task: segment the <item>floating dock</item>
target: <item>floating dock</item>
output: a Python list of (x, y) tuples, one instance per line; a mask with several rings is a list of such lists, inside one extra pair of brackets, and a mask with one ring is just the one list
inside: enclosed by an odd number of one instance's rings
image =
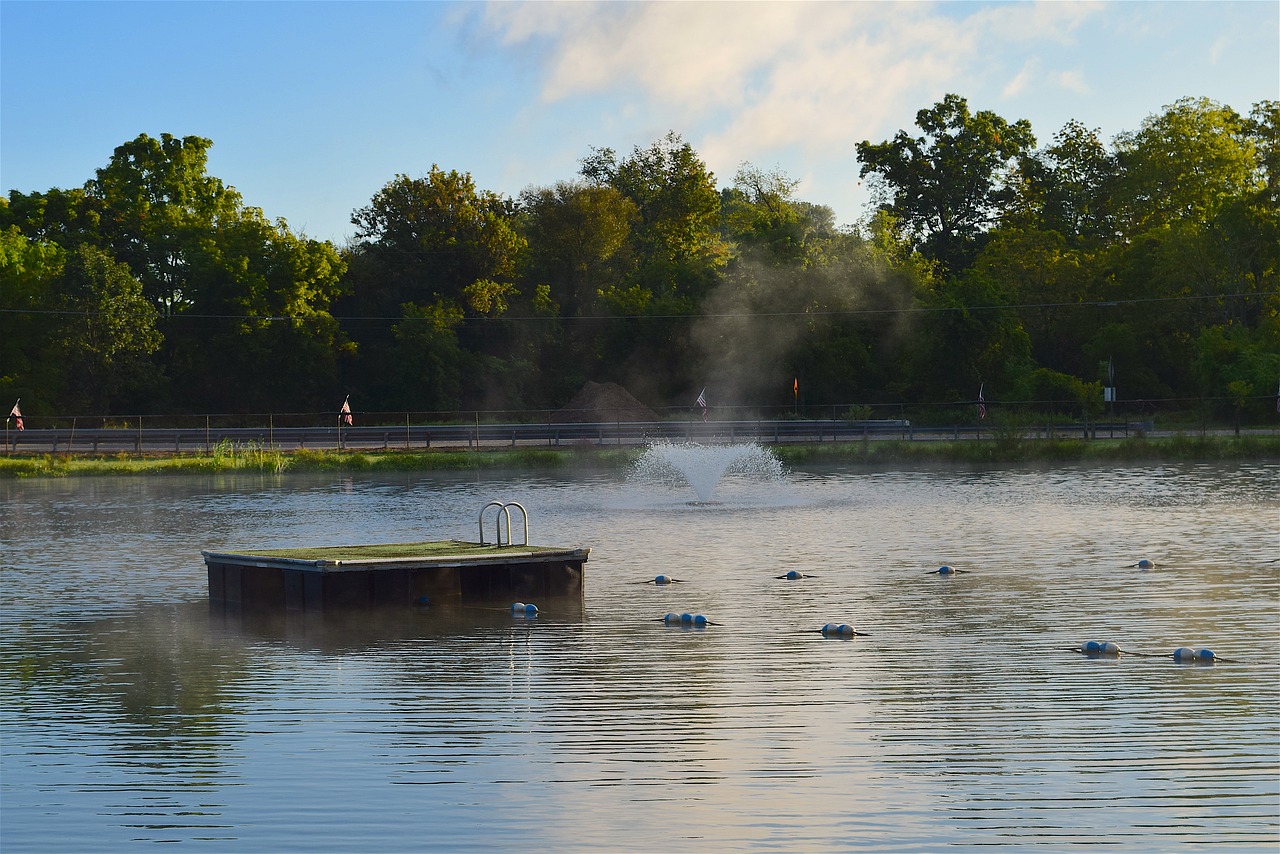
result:
[(463, 542), (453, 540), (415, 543), (236, 551), (201, 551), (208, 568), (210, 608), (228, 613), (269, 610), (317, 612), (335, 608), (398, 606), (495, 601), (536, 601), (541, 598), (583, 597), (583, 568), (591, 549)]

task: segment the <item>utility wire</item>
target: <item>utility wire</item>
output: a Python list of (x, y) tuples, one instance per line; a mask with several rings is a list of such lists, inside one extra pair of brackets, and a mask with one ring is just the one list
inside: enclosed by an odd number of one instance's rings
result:
[[(564, 322), (657, 319), (724, 319), (778, 317), (813, 317), (900, 314), (925, 314), (964, 311), (972, 312), (1067, 308), (1103, 308), (1147, 304), (1214, 300), (1235, 298), (1262, 297), (1261, 293), (1243, 292), (1109, 300), (1101, 301), (994, 304), (970, 306), (918, 306), (899, 308), (834, 309), (811, 311), (752, 311), (685, 314), (563, 315), (476, 315), (463, 317), (464, 321), (508, 322)], [(166, 319), (293, 321), (325, 316), (320, 313), (309, 315), (241, 315), (176, 312), (156, 316)], [(109, 312), (60, 309), (0, 308), (0, 314), (16, 314), (58, 316), (107, 316)], [(342, 322), (438, 322), (437, 318), (428, 317), (327, 315), (334, 320)]]

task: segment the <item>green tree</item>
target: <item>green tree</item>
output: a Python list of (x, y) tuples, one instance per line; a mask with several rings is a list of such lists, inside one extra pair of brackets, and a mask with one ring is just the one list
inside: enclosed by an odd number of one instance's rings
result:
[(51, 295), (61, 320), (46, 352), (46, 358), (56, 358), (64, 371), (62, 404), (89, 414), (110, 413), (115, 396), (152, 384), (154, 368), (147, 358), (159, 348), (163, 338), (156, 327), (157, 311), (144, 295), (141, 283), (133, 277), (127, 265), (116, 261), (102, 250), (83, 245), (67, 255), (63, 273)]
[(1052, 143), (1043, 150), (1021, 157), (1014, 177), (1018, 193), (1016, 202), (1005, 216), (1017, 227), (1055, 231), (1072, 244), (1084, 242), (1093, 243), (1109, 238), (1115, 232), (1110, 207), (1110, 199), (1117, 172), (1116, 160), (1099, 137), (1097, 130), (1090, 130), (1078, 121), (1070, 121), (1054, 135)]
[(656, 295), (697, 299), (711, 283), (715, 270), (723, 264), (724, 254), (719, 235), (720, 199), (714, 176), (690, 145), (673, 132), (644, 149), (637, 146), (629, 157), (619, 160), (612, 149), (596, 149), (583, 162), (581, 172), (593, 185), (614, 187), (635, 205), (639, 220), (630, 232), (638, 264), (635, 281)]
[(97, 215), (100, 246), (109, 250), (114, 258), (126, 264), (143, 284), (145, 295), (169, 314), (195, 304), (190, 289), (190, 268), (203, 241), (212, 237), (223, 223), (236, 220), (243, 206), (239, 193), (207, 173), (208, 150), (214, 145), (210, 139), (192, 136), (180, 139), (165, 133), (158, 139), (143, 134), (116, 148), (108, 165), (96, 171), (96, 177), (85, 185), (86, 203)]
[(923, 252), (955, 273), (964, 268), (976, 252), (981, 237), (1012, 197), (1005, 176), (1013, 160), (1029, 151), (1036, 142), (1026, 119), (1010, 123), (989, 110), (971, 114), (966, 99), (951, 93), (932, 108), (919, 110), (916, 117), (919, 137), (900, 130), (891, 140), (880, 143), (860, 142), (856, 146), (861, 176), (874, 176), (885, 196), (884, 207), (892, 213)]
[(352, 349), (331, 313), (333, 301), (343, 292), (346, 263), (331, 244), (292, 235), (284, 222), (269, 223), (258, 210), (250, 208), (221, 225), (188, 256), (186, 291), (192, 305), (167, 319), (174, 370), (191, 405), (218, 412), (311, 411), (330, 403), (338, 391), (338, 358)]
[(988, 242), (976, 259), (972, 270), (996, 284), (998, 292), (1007, 294), (1009, 303), (1018, 306), (1017, 313), (1031, 343), (1033, 356), (1038, 364), (1068, 374), (1082, 375), (1086, 367), (1081, 344), (1093, 330), (1093, 313), (1079, 306), (1092, 299), (1093, 278), (1097, 275), (1097, 262), (1087, 251), (1071, 246), (1072, 242), (1059, 231), (1007, 225), (993, 231)]
[(631, 273), (633, 259), (629, 245), (632, 226), (638, 216), (635, 204), (614, 187), (571, 182), (560, 182), (549, 188), (530, 188), (521, 195), (520, 229), (530, 246), (525, 280), (549, 284), (551, 296), (567, 316), (593, 315), (598, 311), (598, 292)]
[(464, 377), (474, 365), (474, 357), (461, 350), (455, 330), (463, 322), (463, 311), (454, 303), (441, 299), (427, 306), (408, 304), (403, 307), (404, 319), (392, 327), (397, 343), (393, 368), (390, 405), (444, 412), (456, 411), (463, 403)]
[(361, 283), (364, 288), (376, 287), (378, 304), (425, 303), (448, 298), (472, 315), (502, 314), (503, 300), (515, 290), (514, 279), (526, 242), (513, 228), (514, 204), (495, 193), (478, 191), (470, 175), (433, 166), (427, 176), (415, 180), (400, 174), (376, 194), (369, 205), (353, 213), (352, 221), (357, 227), (357, 256), (373, 261), (381, 276), (377, 283)]
[(521, 196), (520, 231), (528, 241), (529, 249), (521, 279), (523, 291), (534, 297), (523, 311), (543, 319), (535, 323), (524, 323), (516, 330), (527, 361), (537, 366), (537, 377), (524, 386), (529, 401), (547, 407), (562, 405), (600, 371), (610, 323), (601, 316), (606, 310), (601, 294), (616, 284), (631, 277), (636, 265), (631, 243), (631, 229), (638, 220), (636, 205), (613, 186), (588, 184), (582, 181), (561, 181), (552, 187), (527, 189)]
[(985, 384), (990, 399), (1025, 399), (1030, 374), (1034, 369), (1030, 339), (1010, 303), (1010, 295), (1001, 284), (984, 271), (972, 270), (959, 277), (949, 277), (938, 282), (921, 300), (921, 307), (926, 309), (907, 359), (914, 398), (931, 401), (962, 401), (975, 399), (979, 385)]
[(804, 211), (797, 205), (794, 193), (798, 183), (780, 171), (766, 171), (744, 163), (735, 174), (733, 187), (723, 191), (721, 201), (723, 230), (727, 239), (737, 244), (739, 253), (747, 253), (759, 260), (776, 264), (791, 263), (803, 259), (809, 222)]
[[(423, 400), (456, 400), (476, 408), (492, 400), (487, 389), (498, 375), (504, 374), (512, 346), (510, 327), (495, 323), (521, 295), (515, 281), (523, 263), (528, 241), (515, 230), (517, 205), (502, 196), (477, 189), (471, 176), (433, 166), (426, 176), (415, 180), (400, 174), (374, 196), (370, 204), (352, 214), (358, 237), (349, 257), (352, 270), (350, 299), (343, 302), (345, 313), (374, 320), (351, 328), (351, 334), (365, 351), (354, 380), (370, 396), (408, 408), (419, 408)], [(426, 340), (405, 335), (422, 322), (423, 311), (430, 315), (432, 360), (453, 359), (454, 363), (404, 384), (395, 378), (404, 376), (399, 364), (406, 341)], [(473, 380), (461, 388), (462, 399), (436, 381), (441, 377), (465, 375)], [(446, 332), (457, 337), (456, 346), (440, 346)]]
[[(0, 229), (0, 319), (3, 323), (4, 334), (0, 334), (0, 393), (5, 399), (22, 397), (26, 403), (26, 413), (56, 412), (55, 401), (63, 380), (60, 360), (45, 358), (62, 317), (54, 312), (54, 296), (58, 281), (62, 274), (66, 252), (56, 244), (27, 237), (16, 225)], [(0, 212), (6, 207), (0, 202)]]
[(638, 215), (630, 233), (630, 251), (636, 261), (628, 276), (599, 290), (601, 306), (618, 318), (601, 337), (600, 368), (603, 378), (623, 380), (642, 398), (662, 399), (682, 392), (687, 387), (694, 357), (689, 336), (690, 325), (698, 307), (716, 283), (727, 256), (720, 235), (720, 198), (714, 176), (690, 145), (673, 132), (646, 148), (636, 147), (628, 158), (620, 159), (612, 149), (596, 149), (582, 162), (581, 173), (593, 186), (611, 186), (634, 204)]
[(101, 245), (99, 229), (101, 219), (100, 205), (90, 204), (84, 188), (64, 190), (54, 188), (47, 191), (25, 194), (15, 190), (10, 191), (8, 204), (0, 205), (0, 228), (17, 227), (25, 235), (34, 240), (45, 241), (72, 249), (83, 243)]
[(1263, 185), (1256, 142), (1251, 136), (1246, 122), (1235, 110), (1205, 98), (1186, 98), (1145, 119), (1138, 131), (1117, 135), (1116, 142), (1119, 173), (1116, 194), (1117, 213), (1123, 230), (1132, 236), (1180, 221), (1208, 224), (1218, 215), (1225, 203), (1259, 191)]
[(269, 221), (258, 208), (245, 207), (238, 192), (206, 172), (210, 140), (192, 136), (179, 139), (166, 133), (157, 140), (144, 134), (116, 148), (110, 162), (79, 190), (13, 195), (1, 216), (28, 236), (56, 242), (68, 251), (94, 247), (126, 267), (141, 285), (144, 298), (160, 310), (164, 347), (154, 358), (168, 373), (167, 391), (158, 371), (151, 374), (148, 398), (154, 407), (223, 411), (287, 407), (315, 408), (318, 395), (336, 392), (336, 355), (346, 347), (328, 309), (341, 284), (345, 263), (331, 244), (293, 236), (284, 220)]

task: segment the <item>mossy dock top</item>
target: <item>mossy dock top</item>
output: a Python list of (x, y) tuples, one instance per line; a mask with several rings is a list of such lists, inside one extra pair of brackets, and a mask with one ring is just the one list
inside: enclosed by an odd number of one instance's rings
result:
[(397, 566), (407, 568), (418, 566), (461, 566), (470, 564), (540, 562), (559, 558), (575, 561), (585, 561), (591, 549), (525, 545), (500, 545), (448, 540), (426, 542), (283, 548), (228, 551), (201, 551), (206, 563), (221, 563), (258, 566), (273, 566), (321, 570), (360, 569)]

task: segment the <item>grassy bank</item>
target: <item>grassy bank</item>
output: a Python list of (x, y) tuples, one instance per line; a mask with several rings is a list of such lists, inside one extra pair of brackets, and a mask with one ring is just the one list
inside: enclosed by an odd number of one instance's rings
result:
[(379, 451), (366, 453), (310, 450), (292, 451), (249, 447), (224, 449), (209, 455), (192, 455), (149, 457), (121, 454), (112, 456), (58, 455), (0, 458), (0, 477), (47, 477), (146, 474), (150, 475), (243, 472), (271, 473), (321, 471), (458, 471), (494, 469), (539, 470), (563, 470), (580, 466), (620, 470), (634, 459), (636, 451), (616, 448), (591, 450), (507, 449), (487, 451), (437, 450), (418, 452)]
[[(508, 469), (534, 471), (587, 469), (623, 470), (642, 452), (640, 448), (579, 447), (560, 449), (442, 450), (415, 452), (380, 451), (376, 452), (299, 451), (289, 452), (255, 446), (237, 447), (224, 446), (207, 455), (140, 458), (133, 456), (50, 455), (0, 458), (0, 478), (241, 472), (277, 473), (315, 471), (455, 471)], [(1108, 440), (997, 438), (989, 440), (931, 441), (870, 440), (851, 442), (771, 446), (782, 463), (793, 466), (840, 464), (874, 466), (947, 464), (974, 465), (1029, 462), (1043, 463), (1250, 460), (1280, 460), (1280, 435), (1178, 435), (1163, 437), (1134, 437)]]
[(773, 449), (780, 460), (788, 465), (825, 464), (858, 464), (872, 466), (903, 464), (995, 464), (1029, 462), (1050, 463), (1257, 460), (1280, 460), (1280, 435), (1208, 436), (1179, 434), (1165, 437), (1137, 437), (1109, 440), (997, 438), (992, 440), (926, 441), (865, 441), (845, 443), (785, 446)]

